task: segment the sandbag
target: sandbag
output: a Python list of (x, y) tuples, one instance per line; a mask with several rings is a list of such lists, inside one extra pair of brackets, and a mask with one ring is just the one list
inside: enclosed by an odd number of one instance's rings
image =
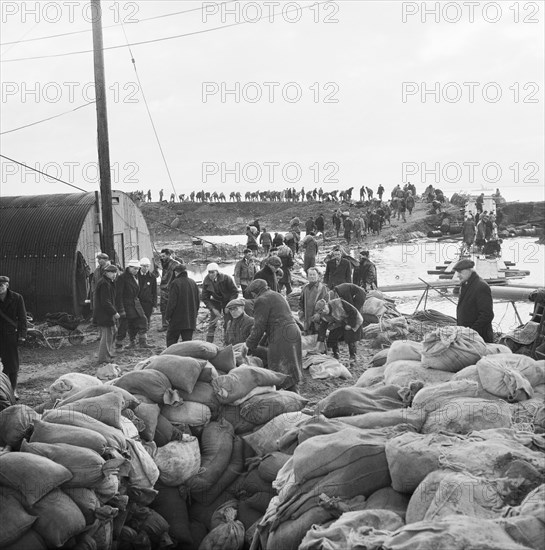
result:
[(485, 355), (487, 351), (485, 342), (477, 332), (467, 327), (453, 326), (448, 325), (426, 334), (422, 342), (422, 354), (421, 367), (455, 373), (470, 365), (476, 364), (479, 359)]
[(190, 401), (203, 404), (210, 408), (213, 417), (217, 416), (221, 406), (211, 384), (206, 382), (197, 381), (191, 393), (183, 391), (179, 392), (184, 402)]
[(240, 406), (240, 413), (243, 418), (254, 424), (262, 425), (278, 415), (291, 412), (297, 412), (303, 409), (308, 402), (308, 400), (296, 393), (283, 390), (253, 396)]
[(6, 408), (16, 404), (16, 400), (11, 383), (8, 377), (5, 373), (0, 370), (0, 411)]
[(397, 514), (405, 521), (408, 506), (411, 498), (407, 495), (396, 491), (391, 487), (386, 487), (378, 490), (368, 497), (365, 503), (365, 510), (372, 510), (376, 509), (381, 510), (388, 510)]
[(106, 440), (109, 446), (121, 451), (126, 450), (126, 439), (121, 431), (80, 412), (68, 410), (52, 409), (44, 413), (42, 420), (49, 423), (73, 426), (91, 430), (101, 434)]
[(101, 507), (100, 501), (92, 489), (84, 488), (67, 488), (63, 488), (63, 492), (74, 501), (82, 513), (88, 526), (92, 524), (96, 521), (95, 511)]
[(369, 368), (363, 372), (354, 385), (356, 387), (361, 387), (365, 388), (373, 386), (384, 382), (384, 372), (387, 366), (385, 365), (379, 367)]
[(169, 535), (179, 547), (193, 547), (193, 539), (189, 525), (189, 518), (186, 499), (181, 493), (178, 487), (170, 487), (161, 484), (157, 486), (158, 494), (150, 506), (153, 510), (162, 516), (169, 523)]
[(223, 418), (232, 424), (235, 430), (235, 434), (240, 435), (248, 434), (256, 429), (258, 425), (248, 421), (240, 414), (240, 406), (234, 405), (222, 405), (220, 411), (220, 418)]
[(56, 410), (60, 411), (77, 412), (82, 413), (103, 423), (114, 428), (121, 429), (121, 412), (123, 408), (123, 398), (121, 394), (114, 392), (110, 392), (95, 397), (78, 399), (77, 401), (61, 406), (56, 407)]
[(387, 309), (385, 300), (380, 299), (372, 296), (368, 296), (365, 301), (362, 308), (361, 313), (365, 315), (373, 315), (379, 318), (385, 313)]
[(478, 396), (479, 390), (478, 383), (474, 381), (465, 379), (453, 380), (424, 387), (417, 392), (413, 399), (411, 407), (415, 410), (420, 410), (425, 413), (429, 413), (439, 409), (444, 405), (453, 399), (465, 397), (469, 397), (474, 398)]
[(368, 496), (377, 490), (390, 484), (390, 479), (385, 452), (386, 437), (380, 437), (376, 432), (357, 430), (353, 428), (347, 428), (336, 433), (314, 437), (303, 442), (295, 450), (293, 457), (293, 466), (296, 482), (302, 484), (313, 478), (324, 476), (335, 470), (343, 469), (349, 464), (357, 462), (363, 471), (367, 473), (369, 485), (361, 494)]
[[(379, 532), (394, 531), (404, 525), (402, 519), (396, 514), (387, 510), (361, 510), (344, 512), (339, 519), (330, 524), (323, 526), (316, 525), (307, 532), (300, 545), (298, 550), (315, 550), (323, 548), (330, 550), (344, 550), (348, 548), (370, 548), (365, 540), (370, 532), (378, 531)], [(379, 547), (373, 545), (374, 549)]]
[(237, 366), (236, 362), (235, 353), (231, 344), (219, 351), (217, 355), (209, 360), (212, 365), (217, 369), (227, 374)]
[(528, 357), (515, 354), (497, 354), (481, 358), (476, 364), (478, 374), (484, 389), (494, 395), (513, 401), (521, 401), (533, 397), (533, 386), (544, 382), (545, 370), (541, 368), (540, 362), (535, 361)]
[(41, 418), (34, 410), (27, 406), (22, 404), (18, 404), (6, 408), (0, 412), (0, 445), (8, 445), (15, 451), (19, 450), (20, 445), (24, 438), (29, 438), (32, 432), (33, 426), (33, 421)]
[(176, 355), (163, 354), (151, 358), (144, 369), (152, 369), (161, 372), (167, 376), (173, 388), (188, 392), (192, 391), (202, 371), (203, 366), (202, 361), (191, 357), (183, 357)]
[(181, 440), (171, 442), (157, 449), (154, 459), (160, 471), (160, 479), (161, 483), (167, 486), (178, 486), (185, 482), (191, 477), (196, 474), (200, 467), (200, 453), (199, 444), (197, 438), (192, 436), (184, 435)]
[(99, 386), (103, 383), (96, 377), (81, 373), (69, 373), (59, 377), (49, 388), (49, 392), (51, 401), (54, 402), (58, 399), (63, 399), (78, 392), (83, 389), (94, 386)]
[(108, 442), (104, 436), (97, 432), (91, 429), (74, 426), (53, 424), (48, 422), (38, 420), (34, 422), (34, 430), (29, 442), (48, 443), (52, 444), (61, 443), (83, 447), (94, 450), (101, 456), (105, 453), (108, 446)]
[(160, 355), (175, 355), (183, 357), (191, 357), (197, 359), (204, 359), (209, 361), (217, 356), (219, 349), (215, 344), (199, 340), (193, 340), (189, 341), (179, 342), (168, 347)]
[(420, 431), (426, 419), (426, 414), (420, 410), (407, 409), (403, 408), (377, 412), (371, 412), (364, 414), (336, 418), (346, 424), (362, 429), (375, 429), (385, 427), (396, 426), (402, 424), (407, 424), (413, 427), (418, 431)]
[(518, 428), (525, 431), (529, 431), (537, 433), (545, 433), (545, 403), (543, 397), (539, 398), (535, 398), (511, 404), (510, 406), (512, 415), (513, 425)]
[(156, 403), (161, 404), (165, 403), (170, 405), (181, 402), (177, 391), (172, 389), (170, 381), (166, 375), (156, 370), (151, 369), (149, 370), (143, 370), (128, 372), (113, 382), (113, 385), (123, 388), (133, 394), (144, 395)]
[(445, 549), (445, 541), (448, 541), (448, 550), (467, 550), (471, 549), (488, 550), (525, 550), (525, 548), (512, 540), (498, 524), (491, 520), (457, 515), (450, 515), (435, 521), (423, 521), (409, 524), (396, 531), (383, 542), (382, 549), (387, 550), (428, 550), (434, 548)]
[(419, 485), (411, 497), (407, 510), (406, 519), (407, 524), (425, 520), (432, 521), (453, 514), (492, 519), (497, 517), (497, 511), (503, 507), (504, 503), (498, 491), (498, 483), (463, 472), (454, 472), (450, 470), (436, 470), (428, 475)]
[(502, 354), (507, 353), (512, 353), (511, 349), (508, 347), (502, 344), (496, 343), (486, 343), (486, 355)]
[(419, 361), (411, 361), (401, 360), (387, 364), (384, 373), (384, 380), (385, 384), (391, 384), (403, 387), (408, 387), (412, 381), (419, 381), (426, 385), (435, 384), (451, 380), (454, 375), (453, 373), (439, 370), (424, 368)]
[(17, 491), (3, 486), (0, 491), (0, 523), (2, 527), (0, 530), (0, 549), (16, 541), (26, 533), (38, 518), (27, 513), (20, 501), (21, 498)]
[(199, 471), (188, 479), (186, 484), (190, 491), (192, 499), (202, 502), (206, 497), (208, 492), (219, 479), (227, 467), (232, 453), (234, 441), (234, 431), (232, 425), (223, 419), (218, 422), (210, 422), (203, 430), (200, 443), (201, 457), (201, 467)]
[(472, 365), (463, 369), (454, 375), (450, 381), (454, 382), (463, 380), (475, 382), (478, 386), (477, 393), (476, 397), (479, 397), (485, 399), (498, 399), (499, 397), (485, 390), (481, 382), (477, 369), (477, 365)]
[(32, 529), (29, 529), (23, 536), (13, 543), (3, 547), (3, 550), (47, 550), (46, 544), (42, 537)]
[(243, 547), (245, 539), (244, 537), (245, 531), (244, 525), (239, 520), (233, 520), (221, 524), (208, 533), (199, 546), (199, 550), (214, 550), (218, 549), (229, 550), (239, 550)]
[(316, 412), (330, 418), (363, 414), (370, 412), (386, 411), (403, 407), (403, 402), (398, 392), (400, 388), (394, 385), (379, 386), (373, 388), (346, 387), (335, 390), (317, 404), (316, 408)]
[(79, 534), (85, 529), (86, 525), (85, 519), (82, 513), (74, 501), (59, 489), (54, 489), (33, 505), (30, 510), (32, 514), (39, 516), (32, 528), (44, 539), (49, 548), (56, 548), (61, 546), (71, 538)]
[(209, 362), (204, 360), (200, 360), (203, 362), (203, 367), (200, 375), (198, 381), (201, 382), (205, 382), (210, 383), (211, 381), (219, 376), (219, 374), (215, 367)]
[(275, 451), (264, 456), (258, 467), (258, 472), (261, 478), (266, 482), (271, 483), (275, 480), (278, 473), (290, 458), (291, 455), (277, 451)]
[(389, 348), (386, 348), (381, 350), (374, 355), (371, 359), (370, 364), (370, 368), (374, 368), (378, 367), (383, 366), (386, 364), (387, 356), (388, 356)]
[(245, 396), (252, 390), (259, 386), (273, 386), (280, 387), (288, 379), (288, 375), (257, 367), (243, 365), (232, 370), (229, 374), (217, 377), (211, 383), (220, 403), (225, 404), (232, 403)]
[(123, 410), (127, 408), (133, 409), (139, 404), (139, 400), (132, 394), (122, 388), (108, 384), (103, 384), (99, 386), (92, 386), (85, 388), (62, 399), (55, 404), (58, 408), (73, 403), (82, 399), (97, 397), (110, 393), (119, 393), (123, 398), (123, 403), (122, 408)]
[(52, 490), (72, 479), (72, 473), (65, 467), (45, 457), (23, 452), (11, 452), (0, 455), (0, 486), (13, 488), (23, 495), (26, 503), (31, 506)]
[(386, 361), (386, 364), (399, 360), (421, 361), (423, 346), (421, 342), (405, 341), (394, 341), (388, 350)]
[(157, 420), (157, 424), (154, 437), (154, 441), (158, 447), (162, 446), (173, 440), (180, 439), (182, 434), (178, 429), (174, 427), (172, 423), (161, 414), (160, 413)]
[(518, 459), (526, 462), (543, 473), (545, 469), (541, 453), (533, 451), (514, 441), (507, 440), (491, 429), (491, 437), (486, 439), (475, 432), (470, 437), (454, 434), (426, 434), (406, 433), (388, 440), (386, 444), (386, 455), (392, 480), (392, 486), (397, 492), (412, 493), (428, 474), (442, 467), (448, 467), (452, 464), (458, 468), (462, 467), (466, 472), (476, 474), (488, 479), (502, 476), (507, 467), (513, 460)]
[(139, 432), (143, 440), (152, 441), (154, 438), (161, 409), (158, 404), (153, 404), (141, 403), (135, 410), (136, 416), (143, 421), (145, 426), (143, 430)]
[(161, 410), (161, 414), (174, 425), (204, 426), (210, 422), (212, 414), (209, 407), (200, 403), (187, 401), (178, 406), (164, 405)]
[(294, 427), (308, 419), (309, 415), (304, 414), (300, 412), (293, 412), (280, 415), (272, 419), (258, 430), (250, 434), (244, 435), (243, 438), (258, 455), (263, 455), (277, 450), (277, 441), (283, 435), (286, 430)]
[[(189, 512), (191, 522), (197, 522), (205, 526), (205, 535), (211, 528), (211, 520), (215, 512), (219, 507), (233, 499), (231, 495), (225, 492), (224, 491), (216, 500), (209, 504), (204, 504), (197, 502), (192, 503), (188, 510)], [(195, 532), (192, 526), (192, 534), (195, 541)]]
[(438, 409), (428, 414), (421, 431), (425, 433), (440, 432), (444, 431), (463, 434), (476, 430), (500, 428), (510, 428), (512, 423), (510, 406), (506, 402), (499, 400), (488, 400), (466, 397), (462, 397), (449, 400)]
[(109, 470), (118, 468), (125, 460), (112, 459), (107, 466), (105, 460), (95, 451), (83, 447), (79, 447), (62, 443), (53, 444), (39, 443), (29, 443), (24, 441), (21, 447), (21, 452), (30, 453), (44, 457), (67, 468), (72, 473), (72, 478), (63, 484), (63, 489), (66, 487), (80, 487), (87, 488), (91, 487), (102, 480), (104, 476)]
[(157, 455), (153, 451), (147, 452), (149, 447), (145, 447), (140, 441), (132, 440), (128, 440), (128, 449), (130, 454), (128, 484), (132, 489), (152, 489), (159, 478), (160, 472), (158, 467), (154, 459), (151, 455)]

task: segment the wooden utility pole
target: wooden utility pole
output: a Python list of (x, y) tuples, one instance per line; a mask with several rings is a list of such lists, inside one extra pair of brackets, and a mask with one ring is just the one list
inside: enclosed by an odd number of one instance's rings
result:
[(112, 201), (109, 143), (107, 113), (106, 90), (103, 48), (102, 21), (102, 13), (100, 0), (91, 0), (94, 58), (94, 71), (96, 102), (98, 151), (102, 213), (103, 252), (107, 253), (113, 263), (115, 258)]

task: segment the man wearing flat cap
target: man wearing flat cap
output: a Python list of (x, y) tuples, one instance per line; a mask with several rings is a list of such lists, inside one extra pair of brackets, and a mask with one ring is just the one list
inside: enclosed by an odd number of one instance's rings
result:
[(474, 270), (475, 265), (473, 261), (468, 259), (462, 259), (454, 265), (453, 270), (456, 272), (461, 283), (461, 287), (457, 309), (457, 325), (467, 327), (476, 331), (483, 339), (487, 343), (493, 343), (494, 339), (492, 325), (492, 321), (494, 317), (492, 296), (490, 287)]
[(243, 252), (243, 258), (235, 264), (234, 275), (235, 284), (240, 287), (243, 293), (248, 285), (251, 283), (257, 271), (257, 266), (254, 260), (254, 256), (252, 250), (246, 247)]
[[(206, 338), (207, 342), (213, 342), (216, 328), (224, 313), (226, 305), (232, 300), (238, 298), (238, 291), (234, 281), (231, 276), (219, 272), (219, 268), (218, 264), (213, 262), (207, 266), (207, 274), (203, 280), (202, 293), (202, 300), (205, 305), (210, 311), (210, 315)], [(224, 330), (226, 329), (226, 320), (224, 316)]]
[(244, 343), (250, 335), (254, 323), (254, 319), (245, 313), (245, 298), (238, 298), (230, 301), (226, 306), (226, 316), (227, 322), (225, 336), (225, 345), (234, 345)]
[(169, 290), (169, 286), (174, 277), (174, 267), (182, 263), (174, 259), (172, 250), (167, 248), (163, 248), (160, 253), (161, 266), (162, 268), (160, 284), (160, 308), (162, 319), (162, 325), (158, 332), (163, 332), (167, 330), (168, 324), (165, 315), (167, 307)]
[(94, 294), (95, 298), (94, 300), (95, 306), (93, 310), (93, 322), (97, 325), (100, 335), (100, 341), (98, 355), (98, 365), (112, 361), (114, 357), (113, 349), (117, 323), (119, 319), (119, 314), (116, 308), (116, 293), (115, 280), (118, 274), (118, 268), (112, 265), (104, 267), (104, 273), (97, 284)]
[(18, 397), (16, 391), (19, 366), (18, 343), (26, 341), (27, 325), (26, 311), (24, 301), (21, 295), (10, 290), (9, 287), (10, 279), (6, 276), (0, 276), (0, 358), (2, 362), (4, 372), (9, 378), (15, 397)]
[(194, 330), (196, 329), (200, 300), (199, 290), (195, 281), (188, 276), (187, 270), (185, 264), (179, 264), (174, 267), (174, 278), (169, 287), (169, 292), (166, 312), (165, 315), (168, 325), (166, 340), (167, 347), (178, 342), (180, 336), (184, 342), (192, 340)]
[(89, 296), (90, 300), (91, 310), (92, 312), (94, 309), (94, 299), (95, 290), (98, 284), (104, 273), (105, 268), (112, 264), (111, 263), (108, 255), (104, 253), (100, 252), (96, 256), (98, 267), (95, 269), (90, 278), (90, 287)]

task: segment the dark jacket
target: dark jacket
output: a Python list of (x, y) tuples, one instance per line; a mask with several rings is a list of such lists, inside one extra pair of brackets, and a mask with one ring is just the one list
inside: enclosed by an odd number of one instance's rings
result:
[(286, 246), (287, 247), (280, 247), (278, 251), (278, 256), (282, 263), (281, 267), (283, 274), (280, 278), (278, 282), (284, 284), (291, 284), (292, 278), (291, 271), (294, 265), (293, 251), (290, 247)]
[(136, 319), (141, 317), (145, 317), (144, 311), (139, 299), (140, 287), (135, 278), (128, 270), (130, 268), (127, 268), (124, 273), (118, 276), (116, 283), (116, 307), (120, 316), (125, 316), (129, 319)]
[(302, 379), (302, 349), (301, 334), (296, 322), (292, 315), (290, 307), (284, 297), (278, 293), (267, 289), (258, 296), (254, 304), (254, 325), (246, 343), (250, 351), (254, 351), (265, 333), (268, 337), (267, 360), (269, 369), (274, 371), (283, 373), (291, 376), (291, 383), (287, 382), (285, 387), (289, 387), (293, 384), (297, 384)]
[(482, 337), (485, 342), (490, 343), (494, 341), (493, 335), (492, 322), (494, 317), (492, 296), (490, 286), (474, 271), (467, 282), (462, 283), (457, 308), (457, 325), (467, 327), (473, 329)]
[(339, 297), (352, 305), (353, 305), (360, 313), (366, 298), (366, 292), (359, 286), (355, 284), (349, 283), (344, 283), (334, 287), (335, 291)]
[[(321, 318), (321, 322), (318, 331), (318, 341), (322, 342), (325, 341), (327, 330), (332, 331), (339, 328), (343, 329), (343, 338), (345, 342), (350, 343), (359, 341), (362, 337), (362, 328), (363, 318), (360, 312), (351, 304), (340, 298), (329, 300), (330, 313), (326, 314), (322, 313)], [(350, 329), (346, 329), (345, 326), (350, 326)]]
[(228, 302), (238, 297), (238, 291), (233, 280), (228, 274), (218, 273), (214, 282), (208, 274), (204, 279), (202, 290), (202, 302), (210, 309), (214, 308), (223, 311)]
[(16, 326), (15, 326), (0, 315), (0, 335), (6, 336), (9, 335), (16, 336), (16, 338), (26, 338), (27, 330), (27, 322), (26, 311), (23, 296), (13, 291), (8, 288), (4, 301), (0, 301), (0, 309), (2, 313), (12, 320)]
[(144, 275), (140, 270), (137, 275), (140, 287), (140, 291), (138, 296), (141, 304), (147, 317), (151, 316), (153, 308), (157, 306), (157, 279), (150, 270)]
[(348, 260), (344, 258), (341, 258), (339, 263), (337, 266), (335, 258), (330, 260), (326, 263), (326, 270), (324, 276), (324, 282), (330, 290), (339, 284), (352, 282), (351, 266)]
[(315, 231), (316, 227), (315, 221), (312, 219), (310, 219), (305, 222), (305, 229), (307, 236), (311, 231)]
[(272, 242), (272, 237), (270, 233), (268, 232), (264, 232), (260, 234), (259, 238), (259, 242), (264, 246), (271, 246)]
[(259, 279), (266, 281), (270, 289), (278, 293), (278, 282), (275, 271), (270, 265), (266, 264), (261, 270), (257, 271), (254, 276), (254, 280)]
[(183, 272), (170, 283), (167, 307), (165, 317), (171, 327), (183, 330), (195, 330), (200, 302), (199, 291), (195, 282)]
[(354, 283), (359, 286), (360, 286), (366, 290), (370, 290), (378, 287), (376, 267), (374, 263), (367, 258), (360, 257), (360, 265), (355, 269), (354, 276)]
[(315, 221), (316, 229), (321, 232), (325, 231), (324, 230), (325, 225), (325, 221), (322, 215), (319, 215), (316, 219)]
[(115, 323), (113, 317), (117, 312), (115, 305), (116, 303), (116, 286), (114, 281), (106, 277), (108, 276), (103, 276), (97, 284), (94, 294), (94, 300), (93, 321), (99, 326), (114, 326)]
[(235, 319), (228, 315), (228, 319), (226, 327), (225, 338), (225, 345), (233, 345), (246, 342), (246, 341), (250, 334), (254, 324), (254, 319), (245, 313), (236, 319)]
[(161, 260), (162, 271), (160, 283), (160, 288), (163, 293), (168, 293), (168, 288), (170, 283), (174, 278), (174, 268), (181, 263), (171, 257), (166, 263)]
[(235, 264), (234, 275), (234, 280), (237, 285), (249, 285), (253, 279), (257, 271), (257, 267), (255, 262), (251, 260), (248, 263), (244, 257)]

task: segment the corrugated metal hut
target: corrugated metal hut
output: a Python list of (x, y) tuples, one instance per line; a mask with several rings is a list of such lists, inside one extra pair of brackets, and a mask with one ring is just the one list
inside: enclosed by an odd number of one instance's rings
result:
[[(37, 319), (43, 319), (46, 313), (63, 312), (79, 315), (84, 311), (84, 305), (88, 292), (88, 275), (96, 268), (96, 255), (101, 249), (100, 204), (98, 192), (27, 196), (0, 197), (0, 273), (10, 276), (12, 289), (23, 294), (27, 309)], [(119, 191), (112, 191), (114, 234), (116, 263), (123, 266), (129, 260), (144, 257), (153, 258), (152, 247), (148, 227), (140, 210), (129, 196)]]

